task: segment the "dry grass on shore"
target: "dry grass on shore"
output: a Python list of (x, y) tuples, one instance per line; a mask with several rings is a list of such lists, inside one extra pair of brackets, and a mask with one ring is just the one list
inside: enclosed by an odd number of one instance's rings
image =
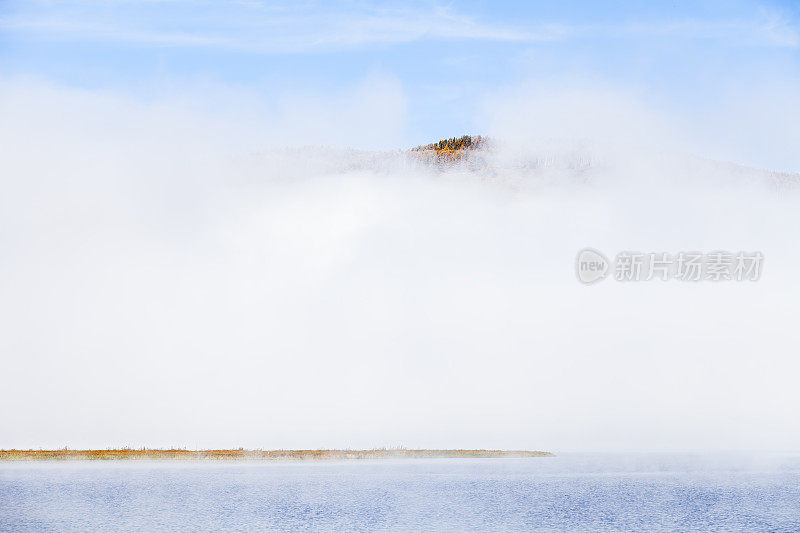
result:
[(295, 450), (257, 450), (235, 449), (204, 450), (168, 449), (137, 449), (73, 450), (65, 448), (57, 450), (0, 450), (0, 461), (51, 460), (270, 460), (274, 461), (311, 460), (356, 460), (417, 458), (516, 458), (553, 456), (550, 452), (536, 451), (472, 450), (388, 449), (351, 450), (343, 449)]

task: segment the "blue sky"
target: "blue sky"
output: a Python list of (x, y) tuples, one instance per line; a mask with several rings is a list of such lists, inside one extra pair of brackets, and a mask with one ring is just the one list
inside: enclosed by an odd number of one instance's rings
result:
[(267, 100), (297, 93), (346, 94), (369, 77), (390, 80), (402, 89), (407, 115), (404, 142), (421, 142), (485, 128), (482, 112), (486, 98), (522, 83), (568, 88), (583, 84), (623, 87), (644, 95), (652, 105), (698, 113), (718, 100), (720, 91), (758, 91), (760, 80), (771, 85), (800, 80), (800, 6), (793, 2), (487, 2), (265, 2), (259, 1), (107, 0), (25, 1), (7, 0), (0, 4), (0, 72), (4, 78), (28, 77), (70, 87), (118, 91), (142, 100), (173, 92), (179, 87), (230, 86), (253, 90)]

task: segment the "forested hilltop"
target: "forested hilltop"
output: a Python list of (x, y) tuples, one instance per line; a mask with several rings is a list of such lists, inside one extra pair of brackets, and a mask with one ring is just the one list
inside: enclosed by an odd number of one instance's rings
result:
[[(468, 176), (514, 184), (518, 187), (534, 187), (549, 183), (587, 183), (605, 179), (614, 174), (616, 165), (626, 162), (624, 157), (581, 142), (570, 143), (553, 141), (508, 142), (480, 135), (464, 135), (406, 149), (390, 151), (358, 150), (320, 146), (307, 146), (275, 150), (253, 154), (273, 169), (278, 169), (284, 178), (298, 178), (313, 174), (330, 174), (354, 172), (369, 172), (383, 174), (403, 173)], [(654, 169), (661, 168), (666, 161), (690, 181), (704, 181), (724, 186), (734, 183), (762, 183), (778, 189), (800, 189), (800, 174), (770, 171), (683, 154), (674, 154), (671, 158), (663, 159), (663, 155), (653, 158)], [(632, 151), (632, 157), (641, 157), (640, 153)]]
[(407, 152), (411, 157), (426, 165), (430, 165), (438, 167), (450, 165), (456, 163), (465, 163), (469, 170), (485, 170), (489, 166), (484, 156), (483, 152), (491, 149), (493, 144), (488, 137), (478, 135), (476, 136), (465, 135), (463, 136), (444, 139), (437, 142), (418, 146), (411, 149)]

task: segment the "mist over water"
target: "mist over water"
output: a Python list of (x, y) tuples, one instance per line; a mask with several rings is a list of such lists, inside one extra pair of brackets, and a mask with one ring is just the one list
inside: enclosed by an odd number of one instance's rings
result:
[(425, 460), (276, 463), (176, 462), (127, 462), (5, 463), (0, 468), (0, 524), (5, 530), (55, 528), (61, 531), (209, 530), (238, 528), (253, 531), (295, 531), (299, 529), (362, 531), (388, 530), (483, 531), (719, 531), (796, 531), (800, 509), (798, 456), (790, 454), (625, 454), (565, 454), (550, 458), (513, 459)]
[[(642, 132), (655, 131), (646, 112), (627, 111), (639, 124), (613, 125), (604, 113), (590, 118), (585, 139), (564, 107), (564, 127), (547, 137), (548, 122), (529, 122), (527, 110), (514, 119), (501, 107), (490, 107), (493, 136), (507, 141), (491, 154), (491, 174), (457, 168), (442, 172), (412, 164), (402, 154), (323, 148), (283, 149), (300, 141), (304, 122), (280, 138), (289, 116), (265, 124), (203, 112), (33, 85), (3, 85), (0, 194), (0, 351), (6, 355), (0, 400), (3, 448), (150, 446), (288, 448), (392, 446), (576, 450), (796, 449), (800, 443), (796, 354), (800, 352), (796, 235), (800, 225), (797, 190), (775, 184), (773, 175), (697, 157), (667, 132), (644, 143)], [(575, 280), (574, 255), (588, 245), (613, 257), (617, 252), (761, 251), (766, 258), (759, 282), (604, 282), (587, 288)], [(403, 111), (401, 94), (384, 116), (370, 117), (369, 107), (342, 111), (367, 131)], [(346, 120), (335, 114), (345, 140), (362, 149)], [(545, 161), (534, 169), (521, 167), (525, 161)]]

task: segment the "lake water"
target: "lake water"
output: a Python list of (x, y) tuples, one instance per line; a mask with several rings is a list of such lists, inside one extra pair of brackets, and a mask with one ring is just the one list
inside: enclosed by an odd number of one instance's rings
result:
[(553, 458), (420, 460), (346, 462), (268, 463), (146, 462), (0, 463), (0, 531), (299, 531), (755, 531), (800, 531), (800, 457), (793, 455), (729, 456), (659, 455), (566, 455)]

